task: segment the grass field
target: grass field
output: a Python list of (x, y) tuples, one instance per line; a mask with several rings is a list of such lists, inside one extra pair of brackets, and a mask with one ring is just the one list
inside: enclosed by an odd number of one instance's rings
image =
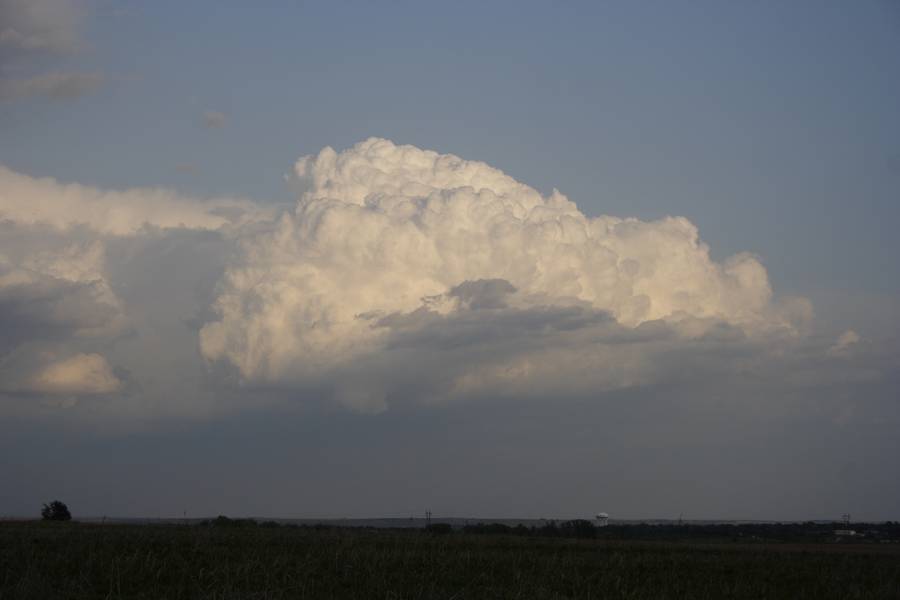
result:
[(154, 598), (180, 599), (373, 598), (387, 599), (558, 598), (662, 599), (673, 598), (807, 598), (811, 599), (900, 598), (900, 547), (896, 544), (757, 544), (693, 541), (689, 543), (609, 540), (575, 540), (454, 533), (436, 536), (419, 530), (401, 531), (283, 527), (225, 527), (161, 525), (102, 525), (0, 522), (0, 600)]

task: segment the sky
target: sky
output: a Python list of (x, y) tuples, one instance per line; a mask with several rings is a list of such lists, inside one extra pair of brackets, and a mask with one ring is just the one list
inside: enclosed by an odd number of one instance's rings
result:
[(900, 197), (900, 7), (894, 2), (400, 2), (145, 3), (104, 0), (0, 0), (0, 481), (0, 516), (36, 515), (42, 503), (59, 497), (76, 515), (322, 517), (421, 516), (585, 518), (604, 510), (614, 518), (826, 519), (897, 519), (900, 406)]

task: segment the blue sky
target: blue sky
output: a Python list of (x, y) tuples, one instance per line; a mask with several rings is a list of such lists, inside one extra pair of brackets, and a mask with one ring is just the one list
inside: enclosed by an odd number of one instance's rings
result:
[[(0, 513), (24, 513), (62, 487), (84, 512), (125, 514), (223, 512), (280, 516), (404, 515), (427, 505), (449, 514), (574, 515), (601, 509), (624, 516), (823, 518), (850, 510), (876, 518), (896, 518), (900, 487), (883, 476), (897, 447), (900, 323), (900, 60), (900, 5), (889, 0), (766, 2), (142, 2), (34, 0), (47, 11), (32, 20), (20, 0), (0, 0), (0, 31), (32, 32), (51, 49), (36, 49), (12, 35), (0, 39), (0, 167), (0, 296), (0, 350), (0, 455), (0, 478), (20, 485), (0, 492)], [(422, 272), (404, 228), (380, 230), (387, 242), (362, 249), (321, 234), (332, 263), (304, 249), (318, 223), (296, 208), (298, 181), (314, 172), (338, 186), (350, 176), (323, 163), (298, 173), (294, 162), (330, 146), (364, 170), (373, 151), (390, 177), (361, 183), (377, 198), (396, 193), (390, 181), (427, 185), (460, 203), (470, 201), (428, 174), (409, 175), (410, 165), (393, 145), (353, 146), (372, 136), (485, 163), (547, 196), (556, 188), (578, 205), (580, 220), (606, 215), (644, 220), (640, 241), (621, 231), (608, 246), (622, 252), (617, 278), (653, 272), (645, 293), (654, 308), (639, 318), (641, 297), (608, 300), (599, 286), (573, 300), (562, 291), (575, 278), (604, 280), (605, 259), (573, 241), (563, 249), (538, 236), (509, 251), (491, 230), (484, 250), (461, 243), (442, 264), (443, 273), (488, 254), (504, 262), (428, 288), (440, 276)], [(369, 338), (337, 335), (311, 355), (299, 350), (318, 334), (295, 320), (315, 293), (351, 315), (376, 315), (391, 337), (377, 351), (318, 370), (309, 366), (338, 346), (368, 348)], [(505, 383), (489, 383), (448, 402), (446, 373), (458, 387), (495, 376), (478, 369), (496, 359), (501, 373), (519, 374), (532, 390), (517, 404)], [(717, 274), (741, 251), (754, 254), (729, 272), (741, 289), (728, 297), (732, 278), (684, 273), (702, 292), (693, 306), (676, 289), (681, 257)], [(712, 264), (693, 256), (681, 225), (656, 219), (684, 215), (711, 249)], [(291, 504), (303, 486), (279, 478), (296, 463), (317, 488), (306, 504)], [(495, 173), (471, 168), (499, 196), (533, 199)], [(428, 290), (423, 306), (376, 302), (386, 280), (399, 295)], [(366, 241), (370, 215), (342, 216), (340, 232)], [(257, 494), (245, 496), (220, 461), (256, 483)], [(354, 263), (386, 255), (379, 280)], [(304, 202), (317, 203), (325, 187), (305, 183)], [(429, 454), (447, 479), (434, 476), (415, 457)], [(104, 503), (96, 491), (108, 478), (120, 481)], [(760, 263), (775, 293), (761, 302)], [(86, 186), (76, 194), (39, 178)], [(339, 475), (364, 464), (355, 484)], [(670, 489), (668, 498), (654, 498), (657, 483)], [(307, 280), (339, 282), (311, 290)]]
[[(163, 185), (203, 195), (243, 195), (262, 200), (285, 200), (290, 196), (281, 179), (296, 157), (329, 145), (339, 149), (373, 135), (484, 161), (541, 190), (561, 189), (587, 213), (645, 217), (684, 215), (696, 223), (717, 256), (748, 249), (762, 255), (776, 285), (797, 292), (826, 289), (896, 292), (900, 283), (893, 226), (898, 217), (897, 190), (900, 186), (900, 63), (900, 12), (892, 2), (632, 3), (274, 3), (251, 9), (241, 2), (201, 3), (96, 3), (86, 24), (85, 48), (65, 60), (78, 68), (105, 72), (108, 83), (97, 93), (68, 103), (40, 102), (3, 107), (0, 118), (4, 134), (0, 162), (31, 174), (114, 187)], [(225, 112), (228, 126), (210, 131), (201, 126), (203, 111)], [(196, 166), (196, 172), (180, 173), (178, 164)]]

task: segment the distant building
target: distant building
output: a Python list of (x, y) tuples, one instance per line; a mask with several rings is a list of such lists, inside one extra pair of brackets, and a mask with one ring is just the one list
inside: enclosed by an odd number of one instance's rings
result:
[(856, 536), (857, 534), (856, 530), (844, 529), (837, 529), (839, 530), (834, 530), (834, 534), (840, 537)]
[(596, 520), (596, 525), (599, 527), (604, 527), (608, 526), (609, 522), (609, 515), (604, 512), (598, 513), (595, 518)]

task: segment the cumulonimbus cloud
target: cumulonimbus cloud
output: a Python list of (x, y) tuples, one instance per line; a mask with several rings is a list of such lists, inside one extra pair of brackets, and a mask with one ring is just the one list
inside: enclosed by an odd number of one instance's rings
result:
[(378, 411), (394, 405), (526, 396), (559, 399), (645, 385), (702, 385), (724, 390), (738, 384), (805, 389), (823, 382), (875, 381), (896, 368), (895, 354), (851, 331), (837, 339), (810, 334), (812, 309), (806, 299), (777, 297), (759, 260), (748, 252), (714, 262), (694, 225), (680, 216), (651, 221), (607, 216), (589, 217), (559, 191), (545, 196), (487, 164), (371, 138), (339, 153), (329, 148), (298, 161), (289, 182), (299, 195), (294, 206), (280, 207), (233, 199), (198, 200), (160, 189), (105, 190), (28, 176), (0, 167), (0, 397), (43, 397), (68, 399), (90, 395), (93, 405), (182, 414), (202, 414), (199, 397), (211, 407), (224, 389), (236, 402), (286, 395), (306, 399), (328, 397), (360, 411)]
[[(524, 382), (548, 363), (550, 348), (576, 348), (587, 360), (577, 361), (587, 370), (600, 368), (595, 335), (634, 337), (643, 324), (658, 322), (685, 339), (700, 338), (722, 324), (743, 336), (797, 335), (812, 315), (809, 303), (801, 299), (775, 301), (765, 269), (753, 254), (739, 254), (719, 263), (712, 260), (694, 225), (684, 218), (672, 217), (650, 222), (606, 216), (588, 218), (559, 191), (545, 196), (484, 163), (372, 138), (340, 153), (328, 148), (298, 161), (292, 178), (301, 195), (295, 209), (283, 215), (269, 230), (244, 238), (242, 259), (227, 269), (214, 307), (220, 318), (201, 330), (201, 349), (208, 359), (232, 362), (247, 381), (281, 384), (307, 380), (370, 363), (413, 340), (435, 339), (466, 327), (493, 331), (491, 339), (477, 343), (468, 338), (456, 340), (473, 356), (490, 346), (496, 351), (477, 365), (466, 362), (445, 365), (455, 379), (450, 388), (458, 390), (493, 371)], [(402, 364), (366, 372), (356, 387), (378, 386), (377, 380), (399, 380)], [(519, 350), (502, 343), (515, 337)]]

